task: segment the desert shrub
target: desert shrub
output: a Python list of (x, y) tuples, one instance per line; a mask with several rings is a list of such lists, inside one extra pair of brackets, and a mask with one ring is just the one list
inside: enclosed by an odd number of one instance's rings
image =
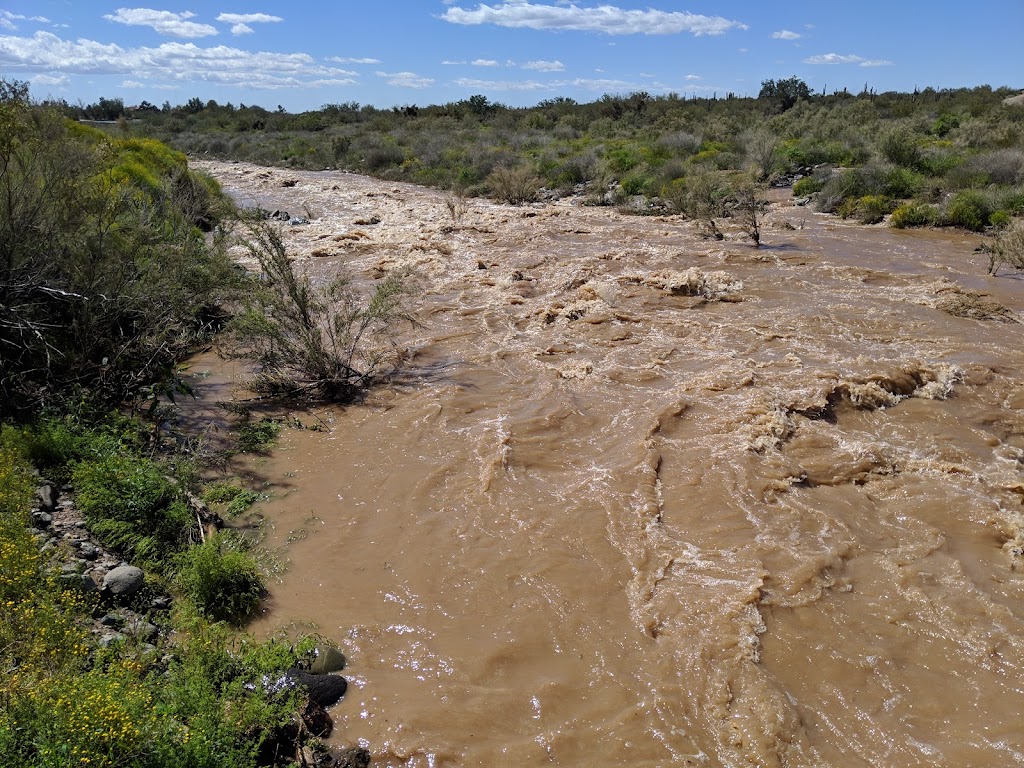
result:
[(879, 148), (882, 155), (887, 160), (895, 165), (910, 168), (918, 168), (922, 158), (922, 152), (916, 136), (909, 129), (902, 127), (896, 127), (884, 134), (879, 143)]
[(500, 167), (492, 171), (485, 181), (486, 186), (494, 197), (511, 205), (521, 205), (534, 200), (541, 183), (529, 168), (523, 167), (512, 168)]
[(222, 532), (210, 537), (204, 542), (187, 550), (178, 557), (174, 582), (201, 613), (216, 621), (243, 622), (255, 609), (265, 588), (263, 578), (255, 560), (238, 539)]
[(896, 199), (913, 197), (919, 193), (925, 182), (925, 178), (918, 172), (903, 167), (894, 167), (886, 175), (884, 185), (884, 194)]
[(994, 192), (995, 200), (995, 208), (1007, 211), (1014, 215), (1019, 215), (1024, 213), (1024, 188), (1020, 187), (1014, 187)]
[(943, 220), (945, 224), (975, 231), (982, 231), (988, 222), (988, 218), (991, 212), (989, 202), (984, 194), (975, 190), (965, 190), (957, 194), (951, 199), (946, 208)]
[(814, 205), (820, 212), (837, 213), (843, 205), (847, 203), (847, 214), (852, 215), (853, 207), (859, 198), (870, 195), (885, 195), (886, 170), (878, 166), (865, 166), (867, 167), (850, 169), (831, 175), (822, 188)]
[(919, 203), (908, 203), (899, 206), (893, 211), (889, 221), (890, 227), (899, 228), (930, 226), (936, 222), (938, 217), (937, 211), (931, 206)]
[(996, 210), (990, 215), (989, 219), (990, 225), (998, 230), (1006, 228), (1012, 222), (1012, 216), (1008, 211), (1002, 210)]
[(894, 205), (891, 199), (883, 195), (866, 195), (859, 198), (848, 198), (839, 208), (839, 214), (845, 218), (853, 217), (863, 224), (875, 224), (881, 222), (886, 215), (893, 210)]
[(647, 190), (649, 179), (645, 176), (641, 174), (630, 174), (623, 178), (620, 184), (621, 193), (627, 196), (634, 196), (643, 195)]
[(805, 197), (820, 191), (824, 186), (826, 182), (826, 178), (822, 176), (813, 175), (811, 176), (806, 176), (794, 182), (792, 190), (795, 197)]
[(246, 295), (244, 309), (234, 318), (229, 330), (234, 343), (230, 350), (231, 355), (256, 362), (259, 371), (250, 385), (265, 393), (288, 396), (307, 395), (337, 400), (349, 399), (395, 370), (405, 357), (395, 338), (395, 326), (402, 320), (413, 322), (403, 306), (411, 285), (408, 274), (396, 270), (380, 281), (368, 297), (361, 296), (346, 273), (341, 272), (324, 284), (314, 285), (308, 277), (297, 272), (286, 251), (278, 231), (265, 222), (252, 222), (245, 246), (261, 268), (261, 277)]

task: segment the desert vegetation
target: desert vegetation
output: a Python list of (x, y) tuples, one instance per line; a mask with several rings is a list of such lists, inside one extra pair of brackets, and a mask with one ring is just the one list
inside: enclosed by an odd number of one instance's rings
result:
[[(196, 450), (184, 435), (168, 436), (166, 419), (176, 397), (190, 393), (175, 367), (182, 357), (209, 340), (240, 310), (240, 289), (249, 283), (226, 254), (236, 213), (213, 180), (189, 169), (185, 155), (152, 138), (106, 133), (71, 120), (50, 106), (29, 103), (25, 83), (0, 83), (0, 585), (0, 764), (30, 766), (242, 766), (287, 764), (329, 730), (329, 720), (293, 669), (308, 661), (313, 642), (255, 641), (239, 632), (264, 595), (267, 563), (248, 527), (225, 524), (260, 498), (255, 490), (215, 480), (227, 455)], [(234, 451), (262, 450), (281, 427), (272, 420), (242, 418)], [(352, 290), (348, 313), (357, 321), (363, 308)], [(349, 362), (362, 353), (361, 339), (349, 340)]]
[[(82, 107), (59, 106), (74, 118), (100, 114), (125, 116), (132, 134), (157, 137), (190, 154), (307, 169), (340, 168), (520, 203), (546, 195), (584, 192), (594, 204), (619, 204), (634, 197), (665, 202), (671, 209), (701, 222), (710, 237), (716, 234), (715, 218), (731, 215), (744, 191), (734, 186), (754, 169), (760, 183), (795, 181), (794, 195), (811, 199), (816, 209), (864, 223), (888, 222), (895, 227), (948, 226), (977, 231), (1001, 227), (1024, 212), (1024, 109), (1003, 102), (1017, 92), (1008, 88), (926, 89), (909, 92), (812, 93), (803, 81), (793, 78), (764, 81), (757, 98), (739, 98), (731, 94), (702, 98), (640, 93), (606, 96), (585, 105), (566, 98), (549, 99), (529, 108), (509, 108), (480, 95), (443, 105), (397, 107), (387, 110), (352, 103), (332, 104), (301, 114), (193, 99), (186, 104), (113, 109), (110, 102)], [(644, 203), (627, 206), (638, 213), (664, 210)], [(714, 176), (715, 200), (708, 198), (708, 175)]]

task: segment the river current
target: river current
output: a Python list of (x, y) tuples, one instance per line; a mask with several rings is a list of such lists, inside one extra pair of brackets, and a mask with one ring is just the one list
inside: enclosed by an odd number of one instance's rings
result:
[[(349, 693), (333, 711), (339, 740), (366, 742), (378, 766), (887, 766), (1024, 766), (1024, 282), (1011, 272), (990, 278), (975, 235), (852, 226), (775, 198), (759, 249), (733, 230), (723, 242), (699, 240), (691, 224), (673, 217), (641, 217), (559, 201), (520, 209), (471, 199), (463, 216), (453, 215), (439, 192), (333, 172), (293, 172), (207, 162), (203, 167), (241, 200), (312, 219), (283, 231), (299, 265), (319, 279), (343, 267), (366, 285), (395, 268), (412, 267), (417, 276), (411, 307), (420, 324), (399, 331), (410, 358), (404, 373), (357, 405), (298, 413), (299, 420), (323, 431), (285, 429), (275, 450), (246, 469), (273, 494), (259, 509), (266, 519), (266, 544), (288, 559), (254, 631), (311, 623), (349, 655)], [(203, 383), (242, 370), (204, 358), (192, 365), (201, 399), (224, 398), (224, 391)]]

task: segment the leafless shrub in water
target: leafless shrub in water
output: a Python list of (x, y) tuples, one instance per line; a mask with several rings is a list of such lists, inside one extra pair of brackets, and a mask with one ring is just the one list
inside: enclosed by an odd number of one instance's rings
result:
[(231, 337), (235, 345), (233, 356), (254, 361), (259, 369), (252, 385), (256, 392), (281, 396), (311, 395), (329, 400), (347, 400), (394, 371), (405, 357), (395, 338), (395, 326), (401, 321), (414, 322), (403, 304), (410, 287), (410, 275), (395, 271), (379, 282), (368, 299), (360, 295), (344, 271), (323, 285), (314, 285), (307, 275), (298, 275), (276, 228), (263, 221), (250, 223), (248, 236), (243, 244), (261, 268), (261, 278), (246, 298), (244, 309), (233, 321)]
[(520, 167), (518, 168), (497, 168), (487, 177), (486, 184), (494, 196), (512, 205), (520, 205), (533, 201), (540, 186), (539, 179), (527, 168)]
[(459, 226), (461, 222), (468, 210), (468, 202), (464, 191), (460, 189), (456, 189), (445, 192), (444, 199), (445, 205), (454, 226)]
[(989, 253), (989, 274), (994, 274), (1002, 264), (1018, 270), (1024, 269), (1024, 219), (1016, 218), (997, 234), (993, 242), (983, 247)]

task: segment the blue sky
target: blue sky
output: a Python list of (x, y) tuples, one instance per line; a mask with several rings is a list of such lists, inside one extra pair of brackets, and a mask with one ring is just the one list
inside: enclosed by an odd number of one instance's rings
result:
[(209, 0), (140, 0), (143, 5), (87, 0), (0, 0), (0, 77), (31, 81), (34, 96), (91, 102), (102, 96), (123, 98), (125, 102), (182, 103), (193, 97), (300, 111), (329, 103), (356, 102), (380, 106), (447, 103), (479, 93), (494, 101), (519, 107), (561, 95), (588, 102), (606, 93), (757, 94), (762, 80), (799, 76), (815, 90), (871, 87), (878, 91), (989, 85), (1024, 88), (1024, 0), (809, 2), (723, 2), (518, 0), (481, 2), (462, 0), (319, 0), (308, 2)]

